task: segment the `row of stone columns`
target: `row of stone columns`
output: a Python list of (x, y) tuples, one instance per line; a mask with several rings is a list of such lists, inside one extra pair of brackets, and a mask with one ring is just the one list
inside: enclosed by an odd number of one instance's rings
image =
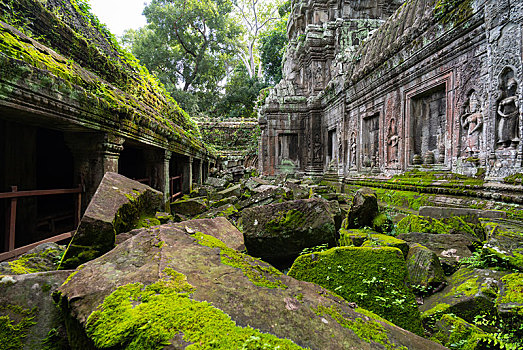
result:
[[(118, 172), (118, 163), (120, 155), (124, 148), (125, 138), (107, 133), (103, 134), (97, 133), (72, 133), (66, 135), (65, 140), (74, 157), (74, 183), (82, 183), (85, 187), (85, 194), (82, 205), (85, 209), (96, 190), (101, 180), (106, 172)], [(146, 175), (151, 181), (150, 186), (164, 193), (165, 202), (170, 198), (170, 163), (172, 154), (170, 150), (147, 148), (144, 152)], [(178, 157), (176, 161), (182, 161), (181, 167), (182, 173), (182, 192), (187, 193), (192, 190), (193, 180), (200, 185), (203, 180), (203, 160), (196, 160), (198, 167), (194, 169), (195, 158), (191, 156)]]

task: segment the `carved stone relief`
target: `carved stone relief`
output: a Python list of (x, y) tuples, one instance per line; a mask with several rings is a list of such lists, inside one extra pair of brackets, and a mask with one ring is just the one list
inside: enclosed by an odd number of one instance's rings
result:
[(460, 118), (462, 129), (462, 144), (461, 155), (465, 157), (478, 157), (480, 149), (481, 136), (483, 129), (483, 116), (481, 112), (481, 104), (474, 89), (470, 94), (464, 108), (464, 112)]
[(398, 163), (399, 159), (398, 157), (399, 149), (399, 136), (397, 130), (396, 122), (395, 118), (391, 118), (389, 125), (387, 136), (387, 158), (389, 164), (393, 164)]
[(496, 141), (497, 139), (496, 145), (498, 149), (505, 149), (503, 148), (515, 149), (520, 142), (519, 131), (519, 118), (520, 114), (519, 109), (519, 97), (517, 96), (518, 84), (514, 77), (514, 73), (512, 69), (506, 68), (500, 78), (500, 99), (498, 103), (497, 114)]

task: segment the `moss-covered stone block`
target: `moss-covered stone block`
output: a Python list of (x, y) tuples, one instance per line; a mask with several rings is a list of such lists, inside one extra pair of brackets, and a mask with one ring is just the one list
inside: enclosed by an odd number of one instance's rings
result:
[(501, 285), (496, 303), (497, 309), (504, 322), (506, 329), (514, 330), (514, 336), (519, 338), (520, 342), (523, 342), (523, 273), (512, 273), (501, 278)]
[(72, 271), (51, 271), (46, 272), (12, 276), (6, 276), (0, 279), (0, 348), (8, 350), (31, 349), (46, 349), (50, 336), (53, 336), (54, 347), (48, 349), (63, 349), (59, 346), (67, 343), (61, 317), (59, 311), (56, 307), (51, 296), (63, 283)]
[(189, 216), (191, 217), (196, 216), (204, 212), (209, 208), (204, 198), (190, 198), (188, 199), (181, 199), (171, 203), (170, 206), (171, 212), (174, 213)]
[(387, 235), (382, 234), (370, 234), (365, 241), (362, 246), (372, 247), (375, 246), (392, 247), (400, 249), (405, 258), (409, 252), (409, 246), (407, 242), (403, 240)]
[(303, 348), (333, 350), (348, 348), (367, 350), (378, 348), (394, 350), (444, 349), (438, 345), (390, 324), (366, 311), (352, 308), (350, 303), (319, 286), (293, 279), (261, 261), (227, 247), (222, 241), (203, 232), (191, 232), (167, 224), (150, 229), (145, 229), (100, 258), (86, 263), (60, 289), (60, 294), (57, 298), (67, 320), (68, 332), (76, 342), (70, 344), (73, 349), (85, 349), (94, 346), (101, 348), (145, 349), (168, 346), (176, 348), (261, 349), (299, 349)]
[(420, 316), (414, 296), (405, 283), (408, 277), (405, 261), (402, 253), (398, 248), (384, 247), (341, 247), (322, 252), (304, 255), (297, 258), (287, 275), (298, 279), (318, 284), (334, 292), (349, 301), (356, 302), (360, 306), (373, 312), (395, 324), (418, 334), (422, 334)]
[(135, 228), (142, 216), (154, 218), (155, 213), (163, 209), (163, 194), (145, 185), (115, 173), (106, 173), (86, 210), (78, 228), (74, 234), (60, 263), (60, 268), (74, 268), (83, 263), (102, 255), (114, 247), (116, 234), (127, 232)]
[(447, 278), (448, 285), (440, 292), (430, 296), (424, 300), (424, 304), (420, 306), (420, 310), (424, 313), (433, 314), (437, 311), (441, 311), (441, 314), (454, 314), (462, 318), (468, 322), (474, 322), (475, 316), (481, 316), (488, 320), (493, 321), (497, 318), (497, 311), (495, 305), (502, 278), (508, 273), (499, 271), (491, 270), (468, 268), (461, 268), (451, 276)]
[(482, 224), (485, 229), (487, 240), (486, 244), (483, 246), (484, 254), (489, 254), (498, 258), (491, 261), (494, 264), (523, 271), (523, 226), (520, 222), (481, 220)]
[(443, 268), (436, 253), (425, 247), (420, 244), (411, 244), (406, 260), (410, 286), (417, 289), (419, 291), (429, 292), (433, 289), (436, 288), (446, 281)]
[(355, 228), (372, 227), (374, 218), (379, 214), (379, 211), (376, 192), (368, 188), (362, 188), (355, 193), (347, 216), (347, 220), (348, 228)]
[(368, 241), (369, 236), (373, 234), (377, 234), (377, 232), (366, 229), (349, 229), (341, 228), (339, 231), (340, 237), (339, 242), (339, 246), (354, 246), (358, 247), (362, 245), (367, 239)]
[(415, 215), (409, 215), (404, 218), (398, 222), (396, 229), (397, 234), (410, 233), (426, 233), (443, 234), (447, 233), (447, 227), (440, 220), (434, 219), (430, 217), (426, 217)]
[(16, 274), (16, 275), (56, 270), (61, 257), (66, 248), (55, 243), (45, 243), (39, 245), (16, 259), (12, 261), (0, 263), (0, 274), (12, 275)]
[[(450, 348), (457, 348), (470, 350), (493, 349), (502, 349), (502, 346), (496, 346), (496, 342), (491, 342), (494, 338), (476, 326), (455, 315), (448, 314), (442, 316), (440, 320), (436, 322), (435, 328), (436, 332), (432, 335), (431, 339), (440, 343)], [(491, 341), (487, 340), (491, 337)], [(488, 347), (488, 343), (492, 343)]]
[(245, 241), (249, 254), (261, 258), (266, 261), (277, 264), (286, 263), (295, 259), (303, 249), (325, 244), (336, 246), (337, 235), (334, 218), (332, 216), (330, 203), (322, 199), (315, 199), (297, 200), (257, 207), (244, 209), (242, 213)]

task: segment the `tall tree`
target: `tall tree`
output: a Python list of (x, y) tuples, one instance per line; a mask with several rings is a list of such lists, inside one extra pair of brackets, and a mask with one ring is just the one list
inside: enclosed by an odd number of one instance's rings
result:
[(283, 56), (288, 42), (287, 35), (287, 25), (288, 17), (291, 11), (291, 1), (287, 0), (278, 7), (280, 19), (273, 24), (268, 30), (264, 31), (260, 37), (260, 58), (263, 70), (263, 74), (267, 85), (273, 85), (279, 82), (282, 78), (282, 69), (281, 65)]
[(242, 39), (237, 45), (238, 53), (248, 73), (251, 78), (255, 77), (262, 78), (262, 69), (259, 54), (258, 42), (262, 33), (269, 28), (271, 24), (280, 18), (278, 8), (284, 0), (232, 0), (235, 7), (235, 13), (237, 20), (244, 28)]
[(143, 10), (148, 22), (147, 28), (138, 32), (139, 36), (137, 45), (133, 45), (133, 51), (152, 71), (161, 74), (170, 74), (169, 82), (185, 91), (193, 89), (215, 89), (226, 73), (226, 63), (234, 48), (235, 41), (240, 31), (238, 27), (230, 17), (232, 6), (230, 0), (154, 0)]

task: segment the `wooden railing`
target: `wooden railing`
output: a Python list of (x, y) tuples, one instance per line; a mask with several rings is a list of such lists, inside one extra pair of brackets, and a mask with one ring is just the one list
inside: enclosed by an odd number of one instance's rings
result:
[(8, 252), (0, 253), (0, 261), (6, 260), (15, 257), (24, 253), (36, 246), (43, 243), (51, 242), (55, 242), (66, 239), (72, 236), (73, 231), (60, 234), (19, 248), (15, 248), (16, 221), (17, 209), (17, 203), (19, 198), (69, 194), (77, 194), (74, 203), (74, 211), (73, 215), (74, 219), (74, 228), (78, 227), (81, 216), (81, 207), (83, 188), (80, 184), (78, 187), (70, 189), (31, 190), (27, 191), (19, 191), (17, 186), (11, 186), (11, 192), (0, 193), (0, 199), (10, 199), (9, 214), (7, 217), (7, 230), (5, 240), (5, 246)]
[[(170, 178), (169, 181), (169, 187), (171, 195), (169, 199), (170, 202), (178, 197), (182, 196), (182, 175), (178, 175), (180, 176), (175, 176)], [(175, 189), (175, 185), (177, 185), (177, 189)]]

